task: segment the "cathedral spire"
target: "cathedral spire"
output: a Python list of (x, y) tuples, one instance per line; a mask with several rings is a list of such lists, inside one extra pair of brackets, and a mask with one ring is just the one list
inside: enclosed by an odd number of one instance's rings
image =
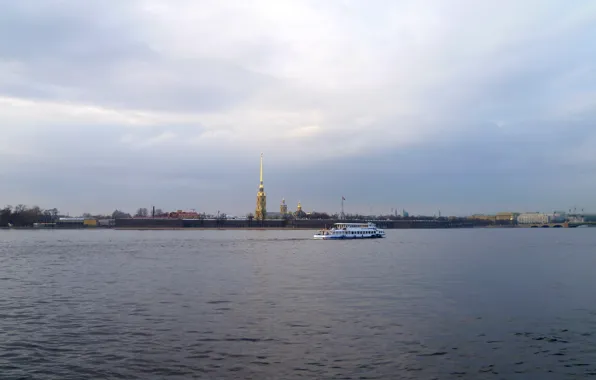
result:
[(263, 189), (264, 186), (263, 181), (263, 153), (261, 153), (260, 158), (260, 189)]
[(266, 195), (264, 191), (263, 176), (263, 153), (261, 153), (260, 160), (260, 180), (259, 189), (257, 195), (257, 199), (255, 213), (255, 219), (263, 221), (266, 217)]

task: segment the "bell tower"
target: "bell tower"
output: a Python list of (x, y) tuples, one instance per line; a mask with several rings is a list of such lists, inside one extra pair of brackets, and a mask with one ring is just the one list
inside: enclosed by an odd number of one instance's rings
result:
[(280, 205), (280, 213), (283, 217), (284, 216), (288, 213), (288, 208), (284, 198), (282, 201)]
[(257, 200), (255, 214), (255, 219), (263, 221), (266, 217), (266, 195), (264, 191), (263, 176), (263, 153), (261, 153), (260, 160), (260, 182), (259, 189), (257, 193)]

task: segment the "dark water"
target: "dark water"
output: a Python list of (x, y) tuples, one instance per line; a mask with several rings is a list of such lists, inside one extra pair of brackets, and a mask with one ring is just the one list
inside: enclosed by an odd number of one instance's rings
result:
[(388, 231), (388, 239), (371, 241), (311, 241), (312, 231), (169, 231), (158, 232), (108, 231), (0, 231), (0, 379), (401, 379), (564, 379), (596, 376), (596, 229), (524, 230), (482, 230)]

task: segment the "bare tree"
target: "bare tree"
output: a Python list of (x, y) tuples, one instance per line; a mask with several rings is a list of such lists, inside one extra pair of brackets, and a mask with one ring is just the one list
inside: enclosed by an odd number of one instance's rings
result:
[(53, 208), (48, 210), (51, 215), (53, 220), (57, 219), (59, 214), (59, 212), (57, 208)]
[(0, 212), (0, 226), (4, 227), (11, 223), (12, 211), (12, 206), (8, 205), (1, 209)]
[(112, 219), (124, 219), (131, 218), (131, 215), (122, 211), (119, 210), (115, 210), (112, 214)]

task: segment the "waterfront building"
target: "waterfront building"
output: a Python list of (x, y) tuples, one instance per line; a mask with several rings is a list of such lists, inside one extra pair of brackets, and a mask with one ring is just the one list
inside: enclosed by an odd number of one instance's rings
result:
[(520, 213), (508, 212), (498, 212), (495, 218), (497, 222), (513, 222), (519, 214)]
[(178, 211), (168, 213), (167, 216), (168, 218), (181, 219), (200, 219), (202, 215), (198, 213), (194, 210), (189, 211), (177, 210)]
[(496, 224), (503, 225), (510, 225), (515, 224), (516, 221), (519, 214), (520, 213), (512, 212), (498, 212), (495, 216), (495, 220)]
[(552, 218), (551, 215), (544, 214), (535, 212), (536, 213), (523, 213), (517, 216), (517, 220), (518, 224), (549, 224)]
[(62, 217), (57, 220), (57, 221), (55, 225), (56, 227), (61, 228), (84, 228), (86, 227), (85, 220), (87, 219), (80, 217), (82, 218), (74, 217)]
[(98, 221), (95, 219), (86, 219), (83, 221), (83, 225), (87, 227), (97, 227), (98, 225)]
[(97, 222), (99, 227), (114, 227), (115, 225), (115, 219), (99, 219)]
[(280, 205), (280, 214), (283, 216), (287, 214), (288, 212), (288, 208), (284, 198), (282, 201)]
[(496, 215), (489, 215), (479, 214), (475, 214), (469, 217), (468, 218), (468, 219), (485, 221), (494, 223), (495, 221), (496, 223)]
[(560, 212), (556, 211), (552, 214), (551, 219), (551, 223), (561, 223), (566, 221), (567, 219), (567, 214), (564, 212)]
[(263, 175), (263, 155), (261, 152), (260, 163), (260, 182), (259, 189), (257, 193), (257, 200), (255, 214), (255, 220), (264, 220), (266, 217), (266, 195), (264, 190)]

